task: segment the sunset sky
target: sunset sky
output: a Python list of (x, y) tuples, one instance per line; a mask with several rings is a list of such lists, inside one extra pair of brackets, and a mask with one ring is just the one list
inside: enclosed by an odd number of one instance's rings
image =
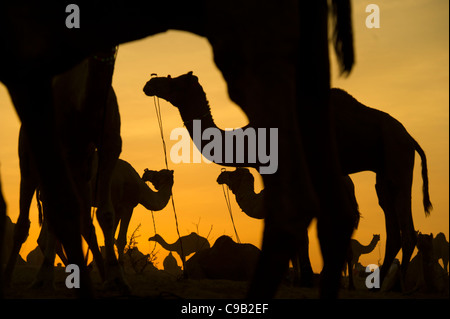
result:
[[(425, 218), (422, 203), (422, 179), (420, 173), (420, 157), (416, 156), (412, 199), (415, 228), (424, 233), (444, 233), (449, 239), (449, 10), (449, 2), (444, 0), (378, 0), (378, 1), (353, 1), (353, 16), (356, 52), (356, 65), (349, 78), (339, 78), (333, 56), (332, 86), (344, 89), (365, 105), (387, 112), (400, 121), (423, 148), (427, 156), (431, 198), (434, 208), (430, 217)], [(222, 128), (240, 127), (247, 124), (247, 118), (240, 108), (229, 100), (222, 75), (213, 62), (211, 48), (206, 39), (184, 32), (170, 31), (143, 40), (121, 45), (118, 52), (113, 83), (118, 99), (121, 113), (123, 148), (121, 158), (128, 161), (140, 175), (145, 168), (157, 170), (165, 168), (163, 150), (153, 100), (143, 94), (142, 89), (152, 74), (177, 76), (193, 70), (205, 90), (217, 125)], [(173, 191), (181, 236), (198, 230), (199, 234), (209, 238), (211, 245), (221, 234), (235, 236), (221, 186), (215, 183), (222, 167), (215, 164), (172, 164), (169, 158), (169, 168), (175, 170), (175, 182)], [(8, 214), (15, 223), (19, 213), (19, 185), (20, 181), (17, 145), (20, 124), (4, 86), (0, 85), (0, 166), (3, 189), (8, 206)], [(362, 216), (359, 228), (353, 236), (363, 244), (369, 244), (373, 234), (381, 234), (380, 246), (370, 255), (362, 256), (360, 260), (364, 265), (381, 262), (384, 255), (386, 237), (383, 212), (379, 206), (375, 190), (375, 174), (370, 171), (352, 175)], [(241, 211), (232, 196), (232, 209), (237, 231), (242, 242), (248, 242), (260, 247), (263, 223), (248, 217)], [(128, 236), (141, 223), (137, 245), (142, 252), (149, 253), (154, 246), (146, 240), (154, 235), (151, 213), (140, 205), (135, 209), (129, 228)], [(170, 243), (177, 240), (173, 208), (169, 205), (163, 210), (155, 213), (156, 231)], [(161, 99), (161, 110), (168, 152), (177, 141), (169, 141), (171, 130), (183, 126), (178, 110)], [(20, 252), (23, 258), (35, 247), (39, 229), (36, 205), (34, 199), (32, 204), (30, 236)], [(314, 272), (320, 272), (322, 263), (313, 222), (310, 228), (310, 254)], [(366, 5), (376, 3), (380, 9), (380, 29), (366, 29)], [(157, 265), (160, 269), (167, 252), (158, 245)], [(256, 171), (252, 171), (258, 179), (257, 192), (263, 187)], [(97, 226), (97, 236), (102, 230)]]

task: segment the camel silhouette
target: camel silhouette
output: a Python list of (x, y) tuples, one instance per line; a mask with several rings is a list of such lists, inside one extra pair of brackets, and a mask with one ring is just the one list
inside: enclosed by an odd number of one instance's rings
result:
[[(303, 2), (284, 0), (275, 2), (245, 1), (193, 1), (175, 6), (168, 2), (148, 1), (136, 6), (121, 0), (105, 10), (103, 2), (91, 2), (83, 6), (83, 28), (69, 30), (62, 21), (66, 18), (64, 3), (55, 0), (44, 3), (25, 2), (20, 8), (12, 1), (2, 2), (0, 13), (0, 29), (2, 41), (0, 45), (0, 79), (7, 87), (29, 140), (38, 173), (39, 183), (48, 206), (47, 213), (49, 224), (63, 244), (71, 263), (83, 265), (80, 232), (80, 218), (83, 205), (79, 199), (85, 197), (84, 193), (76, 189), (74, 181), (80, 174), (71, 168), (61, 149), (61, 136), (55, 133), (56, 123), (51, 115), (56, 105), (52, 98), (51, 80), (53, 76), (68, 69), (97, 50), (173, 29), (188, 31), (206, 37), (212, 46), (215, 62), (227, 82), (230, 98), (241, 107), (255, 127), (275, 127), (279, 129), (279, 167), (276, 173), (264, 178), (267, 189), (267, 220), (261, 257), (249, 293), (253, 297), (270, 297), (274, 295), (281, 280), (291, 252), (296, 250), (295, 243), (303, 241), (297, 229), (306, 229), (302, 215), (317, 215), (320, 241), (325, 264), (321, 292), (322, 297), (337, 297), (340, 275), (352, 229), (350, 204), (345, 199), (333, 133), (327, 116), (329, 112), (328, 102), (330, 82), (328, 21), (331, 12), (332, 38), (341, 72), (346, 75), (350, 72), (354, 61), (350, 0), (319, 1)], [(91, 295), (91, 284), (86, 269), (82, 265), (80, 295)], [(112, 234), (105, 234), (110, 252), (107, 258), (115, 270), (118, 263), (112, 255)], [(293, 245), (278, 251), (287, 238)], [(112, 213), (100, 223), (112, 224)], [(97, 81), (108, 88), (112, 80)], [(106, 93), (98, 91), (97, 96), (101, 99), (106, 98)], [(149, 12), (158, 12), (158, 15), (149, 20)], [(288, 221), (293, 219), (303, 225), (293, 225)], [(282, 105), (274, 114), (273, 105)], [(303, 199), (294, 201), (295, 194)]]
[(433, 251), (433, 234), (423, 234), (419, 233), (417, 242), (418, 254), (411, 260), (411, 264), (407, 271), (405, 278), (404, 289), (406, 294), (410, 294), (415, 292), (432, 293), (448, 294), (449, 288), (449, 278), (447, 272), (440, 265)]
[[(226, 184), (231, 190), (234, 195), (239, 206), (245, 214), (252, 218), (261, 219), (265, 218), (263, 207), (264, 189), (259, 193), (255, 193), (254, 188), (254, 177), (247, 168), (237, 168), (233, 171), (224, 171), (218, 176), (217, 180), (218, 184)], [(302, 248), (296, 256), (292, 257), (292, 261), (294, 269), (294, 284), (301, 286), (312, 286), (313, 282), (313, 273), (309, 257), (308, 241)], [(358, 210), (358, 204), (355, 195), (353, 182), (349, 176), (344, 176), (344, 182), (348, 195), (358, 214), (354, 216), (354, 226), (356, 230), (360, 217)]]
[(178, 264), (174, 256), (173, 256), (171, 251), (170, 251), (168, 256), (166, 256), (163, 262), (163, 266), (165, 271), (175, 276), (181, 276), (183, 272), (181, 267)]
[[(330, 99), (337, 140), (338, 151), (344, 175), (367, 170), (376, 172), (376, 189), (380, 205), (385, 213), (387, 240), (385, 258), (381, 272), (381, 279), (385, 275), (399, 249), (403, 250), (402, 269), (404, 274), (415, 246), (415, 233), (411, 209), (411, 191), (415, 152), (417, 151), (422, 160), (423, 196), (424, 213), (428, 216), (432, 207), (429, 196), (428, 185), (427, 163), (425, 153), (419, 145), (406, 130), (401, 123), (386, 113), (363, 105), (346, 92), (340, 89), (332, 89)], [(166, 100), (178, 108), (183, 121), (191, 136), (194, 136), (192, 121), (200, 116), (203, 131), (213, 127), (220, 132), (224, 141), (226, 132), (215, 125), (205, 93), (196, 76), (190, 72), (175, 78), (169, 77), (153, 78), (147, 82), (144, 91), (150, 95), (155, 95)], [(262, 210), (262, 200), (254, 202), (253, 207), (246, 207), (246, 211), (251, 217), (255, 214), (253, 210)], [(224, 143), (222, 153), (226, 152)], [(202, 145), (197, 145), (200, 151)], [(243, 128), (250, 127), (251, 123)]]
[(253, 245), (249, 244), (239, 244), (235, 242), (228, 236), (220, 236), (215, 242), (214, 245), (210, 248), (199, 251), (186, 262), (186, 271), (189, 278), (196, 279), (220, 279), (240, 281), (247, 281), (251, 279), (260, 253), (259, 249)]
[(210, 248), (210, 245), (207, 239), (198, 235), (197, 233), (193, 232), (186, 236), (182, 236), (175, 242), (171, 244), (167, 243), (160, 235), (156, 234), (148, 239), (150, 241), (155, 241), (161, 245), (165, 249), (169, 251), (173, 251), (177, 253), (180, 257), (182, 259), (182, 263), (185, 265), (186, 257), (193, 253), (197, 252), (204, 249)]
[[(118, 249), (119, 261), (123, 266), (124, 258), (124, 250), (126, 243), (128, 226), (134, 209), (139, 203), (149, 210), (157, 211), (161, 210), (166, 206), (171, 195), (171, 191), (173, 184), (173, 171), (165, 170), (157, 171), (153, 171), (146, 169), (142, 178), (139, 175), (129, 163), (119, 158), (112, 173), (111, 192), (115, 214), (114, 229), (114, 233), (120, 222), (120, 228), (116, 243)], [(47, 226), (44, 222), (38, 239), (39, 249), (43, 254), (45, 260), (41, 264), (41, 268), (32, 286), (39, 287), (53, 287), (53, 280), (52, 267), (48, 267), (47, 264), (54, 265), (54, 254), (48, 253), (48, 249), (52, 253), (56, 247), (56, 252), (66, 266), (68, 263), (67, 259), (61, 247), (55, 240), (48, 232)], [(104, 279), (103, 259), (99, 249), (96, 245), (96, 240), (94, 245), (90, 244), (90, 248), (93, 252), (94, 258), (102, 278)], [(9, 262), (14, 261), (5, 272), (9, 279), (6, 284), (10, 284), (11, 277), (17, 255), (12, 255)], [(98, 159), (96, 155), (93, 164), (92, 176), (91, 180), (93, 180), (97, 173)], [(153, 191), (146, 183), (146, 181), (150, 182), (154, 185), (157, 192)], [(92, 205), (96, 207), (99, 203), (93, 200)], [(14, 243), (20, 247), (23, 242)], [(89, 227), (93, 227), (89, 217)], [(87, 232), (86, 238), (88, 239), (91, 234)], [(34, 190), (26, 193), (33, 195)], [(97, 248), (99, 256), (97, 256), (95, 252)], [(31, 199), (26, 202), (30, 203)]]
[(442, 258), (443, 265), (446, 272), (448, 273), (449, 255), (449, 242), (447, 241), (444, 233), (441, 232), (437, 234), (433, 240), (433, 252), (435, 256), (438, 260)]
[[(116, 241), (119, 257), (119, 262), (123, 263), (123, 254), (127, 239), (127, 232), (134, 208), (139, 204), (145, 207), (147, 210), (156, 211), (162, 210), (167, 204), (172, 194), (173, 178), (173, 171), (164, 169), (159, 171), (155, 171), (146, 169), (141, 178), (131, 165), (126, 161), (119, 159), (113, 172), (112, 178), (111, 191), (113, 201), (114, 209), (116, 216), (114, 226), (114, 232), (120, 221), (120, 227), (118, 236)], [(147, 181), (152, 183), (157, 191), (155, 193), (146, 183)]]
[(353, 270), (354, 266), (358, 263), (359, 259), (362, 254), (368, 254), (372, 252), (375, 248), (380, 239), (380, 234), (373, 234), (373, 237), (370, 243), (366, 246), (362, 245), (359, 241), (355, 239), (351, 239), (350, 247), (349, 248), (347, 257), (347, 261), (349, 280), (349, 289), (353, 290), (355, 289), (353, 277)]
[[(56, 124), (55, 131), (64, 145), (62, 152), (67, 159), (70, 171), (74, 172), (74, 181), (77, 191), (73, 196), (81, 195), (82, 214), (80, 219), (81, 233), (88, 243), (103, 279), (111, 283), (121, 283), (119, 289), (129, 290), (118, 265), (113, 246), (113, 225), (114, 215), (110, 192), (112, 170), (121, 151), (120, 120), (116, 96), (110, 82), (113, 73), (116, 50), (110, 48), (96, 53), (85, 59), (68, 71), (52, 78), (52, 94), (53, 102), (56, 106), (55, 111)], [(42, 191), (42, 199), (45, 216), (51, 209), (47, 194), (39, 181), (39, 173), (36, 168), (29, 136), (23, 124), (19, 136), (19, 154), (21, 174), (20, 203), (20, 211), (15, 232), (15, 243), (6, 269), (9, 282), (21, 246), (28, 236), (29, 224), (29, 209), (33, 194), (38, 186)], [(98, 219), (104, 234), (105, 242), (108, 251), (106, 273), (103, 264), (90, 214), (92, 199), (96, 201)], [(38, 276), (50, 273), (53, 269), (53, 264), (49, 261), (54, 259), (53, 249), (51, 248), (43, 253), (49, 260), (43, 264)], [(99, 168), (94, 181), (90, 181), (92, 167), (95, 148), (97, 148)], [(49, 242), (45, 247), (55, 247), (54, 236), (44, 236)], [(50, 231), (56, 231), (54, 226), (48, 219)], [(76, 224), (72, 224), (72, 231), (77, 228)], [(46, 159), (51, 162), (51, 152)], [(67, 203), (58, 210), (68, 205)]]

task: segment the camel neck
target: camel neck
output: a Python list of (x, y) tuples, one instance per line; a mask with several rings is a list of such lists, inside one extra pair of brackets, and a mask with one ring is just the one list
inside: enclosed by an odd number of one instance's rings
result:
[(265, 215), (263, 207), (263, 191), (257, 194), (254, 190), (254, 182), (246, 184), (239, 186), (238, 190), (232, 192), (236, 195), (236, 200), (238, 204), (242, 211), (252, 218), (259, 219), (264, 219)]

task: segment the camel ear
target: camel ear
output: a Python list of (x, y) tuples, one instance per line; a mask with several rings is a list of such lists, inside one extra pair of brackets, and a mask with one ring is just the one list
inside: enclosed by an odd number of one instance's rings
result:
[(193, 75), (193, 71), (189, 71), (187, 74), (191, 76)]
[(166, 77), (169, 79), (171, 79), (171, 75), (170, 74)]

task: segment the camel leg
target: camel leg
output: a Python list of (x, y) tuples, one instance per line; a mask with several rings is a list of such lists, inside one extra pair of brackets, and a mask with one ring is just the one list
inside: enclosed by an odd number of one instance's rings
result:
[(30, 226), (29, 215), (29, 211), (33, 195), (37, 186), (37, 182), (32, 179), (25, 176), (21, 172), (20, 195), (20, 211), (18, 219), (14, 228), (13, 242), (13, 246), (11, 251), (5, 271), (5, 285), (10, 286), (13, 275), (14, 270), (20, 250), (23, 244), (26, 240), (28, 236)]
[[(249, 291), (249, 298), (273, 298), (277, 288), (288, 268), (289, 259), (296, 254), (302, 254), (299, 260), (302, 268), (305, 256), (303, 247), (307, 246), (304, 235), (307, 231), (307, 225), (302, 215), (300, 209), (294, 206), (290, 209), (284, 207), (283, 209), (279, 207), (280, 203), (290, 203), (292, 198), (297, 198), (304, 207), (303, 213), (312, 214), (317, 207), (313, 195), (308, 197), (307, 193), (311, 195), (307, 188), (307, 172), (303, 171), (305, 183), (302, 183), (297, 180), (290, 182), (285, 182), (289, 178), (293, 178), (291, 174), (287, 168), (286, 171), (268, 176), (264, 176), (266, 206), (268, 210), (266, 217), (262, 249), (260, 256)], [(297, 183), (306, 188), (299, 192), (291, 189)], [(278, 190), (276, 192), (271, 188), (272, 184)], [(281, 181), (273, 181), (277, 178), (277, 174)], [(286, 169), (280, 166), (279, 171)], [(282, 158), (280, 155), (280, 164)], [(281, 194), (277, 193), (281, 190)], [(284, 182), (285, 187), (282, 186)]]
[(54, 290), (54, 268), (55, 254), (56, 238), (54, 234), (49, 231), (48, 226), (46, 220), (44, 220), (38, 239), (38, 244), (42, 252), (43, 252), (44, 258), (40, 268), (32, 284), (31, 283), (31, 288), (38, 289), (50, 289)]
[(399, 192), (395, 202), (395, 206), (397, 214), (398, 222), (400, 228), (401, 234), (402, 260), (401, 267), (403, 278), (405, 277), (407, 269), (417, 241), (417, 236), (414, 227), (411, 209), (411, 193), (410, 189), (406, 189)]
[(308, 167), (312, 183), (320, 204), (320, 209), (317, 222), (318, 235), (324, 262), (324, 266), (321, 274), (320, 291), (321, 298), (336, 298), (340, 284), (341, 275), (354, 224), (353, 209), (343, 181), (338, 158), (337, 147), (330, 117), (329, 97), (330, 83), (328, 41), (328, 12), (327, 1), (313, 1), (309, 2), (302, 2), (302, 7), (308, 7), (308, 10), (300, 10), (300, 20), (301, 46), (307, 48), (300, 50), (298, 57), (297, 78), (296, 85), (298, 101), (298, 120), (300, 125)]
[(384, 261), (380, 271), (381, 284), (386, 276), (395, 257), (398, 253), (401, 247), (401, 239), (400, 230), (394, 207), (393, 190), (389, 183), (384, 178), (377, 175), (376, 180), (376, 185), (375, 185), (379, 203), (385, 214), (386, 234), (386, 244)]
[(299, 287), (313, 287), (313, 272), (309, 256), (309, 242), (308, 233), (307, 229), (303, 229), (303, 237), (301, 237), (299, 245), (300, 245), (300, 248), (298, 256), (300, 272), (300, 276)]
[(37, 169), (39, 184), (41, 188), (43, 201), (47, 205), (46, 216), (49, 226), (63, 245), (70, 263), (77, 264), (80, 268), (80, 288), (76, 291), (81, 296), (91, 296), (91, 284), (84, 261), (81, 243), (80, 228), (80, 215), (81, 209), (79, 199), (74, 183), (73, 175), (69, 172), (67, 163), (63, 157), (61, 143), (56, 130), (51, 83), (51, 78), (33, 76), (30, 80), (25, 74), (19, 84), (8, 83), (8, 89), (22, 123), (26, 135), (29, 141), (30, 149)]
[(106, 280), (105, 273), (105, 267), (103, 258), (101, 252), (100, 252), (97, 238), (94, 226), (91, 219), (91, 215), (87, 216), (83, 216), (82, 221), (82, 227), (81, 225), (82, 234), (88, 245), (93, 255), (93, 258), (95, 262), (99, 272), (102, 281)]
[(111, 177), (118, 157), (120, 153), (120, 149), (117, 151), (104, 145), (98, 150), (99, 161), (98, 170), (97, 192), (98, 203), (97, 218), (103, 232), (105, 240), (106, 268), (106, 286), (110, 286), (118, 289), (125, 294), (130, 294), (130, 288), (125, 279), (122, 268), (119, 264), (114, 249), (114, 236), (115, 224), (114, 209), (111, 197)]
[(127, 239), (127, 232), (130, 220), (131, 220), (132, 213), (133, 211), (133, 207), (129, 207), (125, 208), (122, 207), (119, 213), (121, 217), (119, 233), (117, 238), (116, 245), (118, 250), (119, 258), (119, 262), (123, 267), (124, 263), (124, 250), (126, 245)]

